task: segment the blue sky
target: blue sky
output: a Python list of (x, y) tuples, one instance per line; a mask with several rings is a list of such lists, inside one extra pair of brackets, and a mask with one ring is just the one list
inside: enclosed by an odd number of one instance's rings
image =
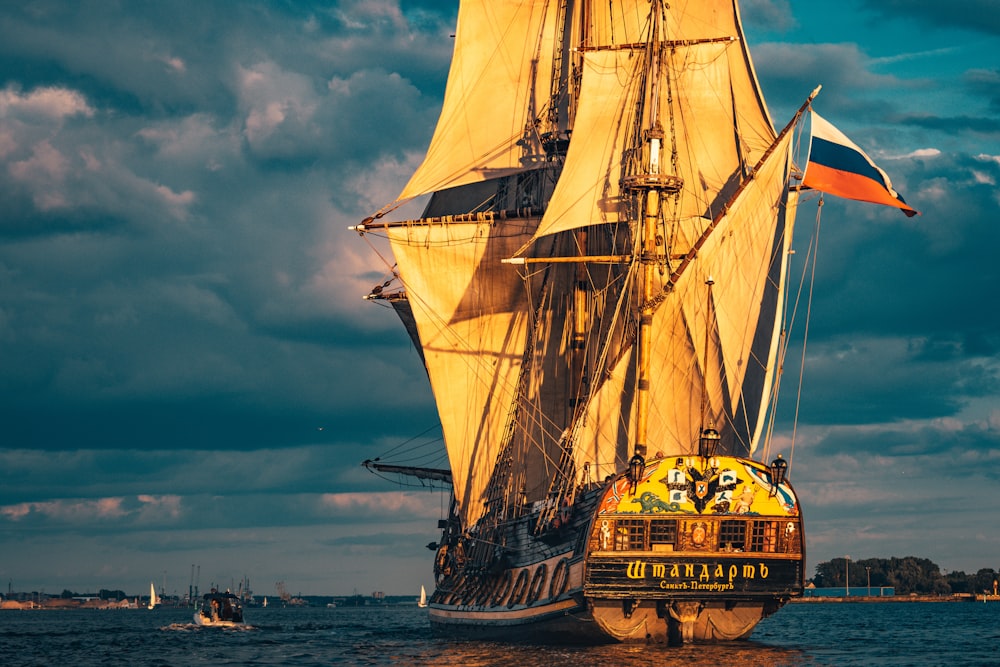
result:
[[(201, 588), (249, 577), (257, 594), (274, 595), (277, 580), (303, 594), (410, 593), (433, 583), (429, 550), (448, 497), (437, 491), (400, 488), (361, 469), (360, 462), (410, 441), (435, 425), (433, 403), (418, 360), (392, 313), (360, 299), (386, 272), (378, 253), (346, 228), (394, 198), (421, 157), (437, 119), (450, 52), (456, 3), (426, 0), (130, 3), (35, 1), (0, 5), (0, 515), (0, 589), (53, 591), (119, 588), (138, 595), (151, 579), (184, 593), (197, 563)], [(996, 308), (1000, 233), (1000, 14), (994, 0), (755, 0), (741, 3), (748, 38), (775, 123), (783, 123), (818, 83), (825, 86), (814, 108), (869, 152), (922, 217), (908, 219), (897, 210), (826, 198), (795, 448), (790, 450), (797, 369), (785, 378), (776, 448), (784, 450), (805, 512), (809, 566), (836, 557), (927, 556), (947, 570), (1000, 569), (996, 506), (1000, 467), (1000, 311)], [(797, 238), (808, 244), (817, 209), (814, 198), (800, 208)], [(418, 451), (418, 462), (439, 465), (431, 445)]]

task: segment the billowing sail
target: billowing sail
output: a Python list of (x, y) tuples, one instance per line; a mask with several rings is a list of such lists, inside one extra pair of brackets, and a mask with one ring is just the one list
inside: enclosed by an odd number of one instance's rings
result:
[[(756, 447), (773, 378), (781, 300), (795, 206), (787, 198), (790, 133), (759, 169), (753, 181), (736, 198), (690, 266), (654, 314), (653, 329), (649, 444), (663, 453), (696, 453), (700, 429), (709, 425), (721, 431), (730, 454), (749, 455)], [(634, 435), (634, 424), (628, 418), (630, 404), (634, 399), (630, 366), (635, 363), (634, 347), (606, 372), (607, 380), (596, 393), (584, 418), (585, 434), (580, 438), (576, 454), (580, 466), (587, 461), (603, 475), (620, 468), (627, 453), (622, 447), (622, 430)], [(705, 284), (712, 278), (711, 291)]]
[(521, 221), (522, 229), (509, 222), (501, 228), (490, 224), (488, 220), (431, 225), (417, 224), (391, 228), (389, 234), (421, 343), (425, 364), (436, 401), (452, 471), (455, 494), (470, 521), (481, 511), (475, 500), (481, 498), (495, 464), (517, 390), (519, 372), (528, 329), (528, 314), (521, 280), (517, 273), (499, 263), (529, 239), (537, 219)]
[(460, 4), (455, 47), (441, 115), (425, 159), (400, 195), (399, 200), (543, 166), (544, 155), (535, 122), (545, 114), (552, 83), (555, 3), (544, 0), (501, 2), (494, 0), (468, 0)]
[[(683, 177), (683, 190), (674, 215), (683, 220), (714, 215), (734, 191), (746, 166), (754, 164), (771, 144), (775, 134), (753, 70), (734, 3), (684, 0), (668, 3), (662, 43), (657, 108), (668, 133), (664, 152), (670, 155), (660, 169)], [(542, 235), (579, 227), (617, 221), (624, 214), (620, 183), (623, 176), (623, 160), (635, 139), (634, 118), (629, 117), (639, 96), (644, 94), (642, 76), (647, 70), (641, 51), (628, 45), (642, 46), (649, 37), (647, 23), (640, 28), (626, 21), (598, 33), (606, 41), (585, 53), (580, 101), (566, 166), (537, 234)], [(644, 0), (611, 4), (620, 7), (623, 16), (646, 16), (650, 4)]]

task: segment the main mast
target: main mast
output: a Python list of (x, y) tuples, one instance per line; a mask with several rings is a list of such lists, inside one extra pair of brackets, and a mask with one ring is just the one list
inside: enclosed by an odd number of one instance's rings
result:
[(639, 206), (632, 209), (643, 211), (638, 227), (638, 259), (641, 266), (641, 301), (638, 312), (637, 388), (636, 404), (636, 433), (633, 448), (633, 462), (638, 463), (647, 455), (648, 421), (650, 405), (650, 380), (653, 316), (661, 292), (657, 275), (663, 273), (666, 265), (665, 237), (660, 234), (663, 200), (679, 193), (683, 182), (678, 176), (661, 173), (661, 153), (663, 149), (664, 130), (660, 117), (661, 60), (663, 21), (660, 0), (655, 0), (651, 5), (649, 19), (649, 37), (645, 53), (645, 82), (646, 94), (642, 99), (643, 109), (636, 110), (642, 120), (639, 155), (645, 156), (641, 163), (644, 169), (624, 175), (623, 185), (632, 194)]

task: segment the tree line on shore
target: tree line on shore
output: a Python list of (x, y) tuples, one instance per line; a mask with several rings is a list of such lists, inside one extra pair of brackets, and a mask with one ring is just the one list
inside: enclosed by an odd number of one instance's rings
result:
[(937, 595), (993, 593), (995, 584), (1000, 576), (995, 569), (984, 568), (971, 575), (962, 571), (942, 572), (939, 566), (928, 559), (909, 556), (901, 558), (896, 557), (853, 560), (847, 557), (834, 559), (817, 565), (811, 583), (819, 588), (833, 587), (840, 588), (893, 587), (896, 595), (907, 595), (912, 593), (924, 595)]

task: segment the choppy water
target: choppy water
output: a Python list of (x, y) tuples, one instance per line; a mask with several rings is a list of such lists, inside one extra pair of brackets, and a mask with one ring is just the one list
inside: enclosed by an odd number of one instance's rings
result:
[(744, 667), (849, 666), (977, 667), (1000, 664), (1000, 603), (830, 603), (789, 605), (759, 625), (749, 641), (715, 645), (688, 645), (679, 648), (620, 645), (593, 647), (545, 647), (445, 640), (432, 636), (425, 611), (414, 607), (311, 609), (247, 609), (248, 629), (203, 628), (190, 625), (190, 609), (0, 611), (0, 662), (19, 667), (65, 665), (88, 667), (127, 665), (178, 667), (189, 665), (277, 665), (300, 666), (333, 665), (451, 665), (465, 667), (602, 667), (670, 665)]

